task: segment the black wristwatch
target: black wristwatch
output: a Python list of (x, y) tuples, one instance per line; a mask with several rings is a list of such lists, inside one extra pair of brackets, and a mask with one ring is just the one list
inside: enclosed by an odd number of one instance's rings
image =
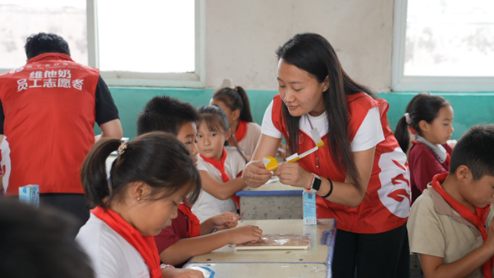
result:
[(312, 184), (309, 190), (306, 190), (310, 193), (313, 194), (319, 191), (319, 190), (321, 186), (321, 180), (319, 176), (315, 174), (313, 174), (314, 176), (312, 183)]

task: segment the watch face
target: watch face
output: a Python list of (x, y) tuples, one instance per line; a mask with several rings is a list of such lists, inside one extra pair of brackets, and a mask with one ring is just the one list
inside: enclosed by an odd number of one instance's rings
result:
[(315, 176), (314, 179), (313, 183), (311, 187), (311, 190), (315, 190), (313, 191), (315, 192), (319, 191), (321, 184), (321, 179), (317, 176)]

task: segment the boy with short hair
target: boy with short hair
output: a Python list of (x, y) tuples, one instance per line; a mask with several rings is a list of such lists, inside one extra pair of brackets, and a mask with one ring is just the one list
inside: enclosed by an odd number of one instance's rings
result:
[[(162, 263), (181, 266), (191, 257), (208, 253), (230, 243), (241, 243), (259, 240), (262, 234), (262, 230), (255, 226), (246, 225), (236, 228), (239, 216), (229, 212), (216, 215), (200, 223), (198, 218), (192, 213), (190, 205), (184, 202), (180, 204), (177, 218), (172, 220), (172, 225), (164, 229), (155, 239)], [(195, 107), (188, 103), (166, 96), (158, 96), (150, 100), (138, 117), (137, 124), (137, 135), (153, 131), (162, 131), (175, 134), (179, 140), (187, 146), (196, 163), (198, 150), (195, 142), (197, 130), (196, 123), (199, 119), (199, 115)], [(211, 234), (216, 229), (225, 230)]]
[(470, 128), (458, 142), (453, 151), (450, 162), (450, 172), (436, 175), (423, 193), (412, 206), (407, 226), (408, 228), (411, 252), (419, 255), (425, 277), (492, 277), (492, 273), (494, 250), (494, 226), (492, 222), (494, 211), (490, 204), (494, 202), (494, 125), (478, 125)]

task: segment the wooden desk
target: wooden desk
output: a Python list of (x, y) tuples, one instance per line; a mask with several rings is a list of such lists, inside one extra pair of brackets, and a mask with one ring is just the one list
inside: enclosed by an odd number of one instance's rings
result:
[(298, 277), (317, 278), (332, 277), (327, 275), (327, 266), (323, 264), (309, 264), (301, 263), (303, 264), (279, 263), (261, 263), (257, 264), (247, 263), (193, 263), (188, 265), (184, 268), (197, 267), (207, 267), (215, 272), (214, 278), (229, 278), (233, 277), (240, 278), (265, 277), (273, 278), (282, 277)]
[(258, 188), (252, 188), (248, 187), (243, 190), (236, 193), (236, 195), (240, 197), (240, 213), (243, 220), (274, 219), (303, 219), (303, 214), (302, 189), (280, 183), (279, 181), (274, 181), (276, 182), (266, 184)]
[[(298, 264), (303, 265), (320, 265), (322, 269), (330, 270), (332, 262), (334, 247), (334, 242), (336, 235), (336, 222), (332, 219), (318, 219), (318, 225), (304, 225), (303, 220), (293, 219), (287, 219), (285, 220), (253, 220), (243, 221), (238, 225), (257, 225), (262, 229), (264, 234), (291, 233), (305, 234), (307, 233), (311, 235), (311, 241), (309, 250), (268, 250), (236, 251), (234, 246), (225, 246), (205, 255), (193, 257), (187, 265), (192, 264), (215, 264), (220, 265), (219, 269), (223, 272), (230, 268), (221, 264), (251, 264), (251, 268), (268, 268), (274, 271), (284, 265)], [(321, 240), (325, 231), (328, 233), (327, 240), (328, 245), (321, 244)], [(326, 277), (331, 277), (331, 271), (326, 271)], [(279, 275), (275, 275), (270, 277), (280, 277)], [(249, 277), (260, 277), (256, 275)], [(273, 266), (268, 265), (273, 264)]]

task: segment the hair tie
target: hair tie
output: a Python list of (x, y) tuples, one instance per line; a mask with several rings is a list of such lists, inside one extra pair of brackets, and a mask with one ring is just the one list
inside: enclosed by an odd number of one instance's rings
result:
[(406, 119), (406, 122), (409, 126), (411, 123), (411, 119), (409, 113), (405, 113), (404, 115)]
[(234, 88), (233, 89), (238, 92), (238, 86), (234, 86)]
[(124, 141), (123, 140), (118, 148), (117, 153), (120, 155), (122, 155), (125, 151), (127, 148), (127, 142)]

